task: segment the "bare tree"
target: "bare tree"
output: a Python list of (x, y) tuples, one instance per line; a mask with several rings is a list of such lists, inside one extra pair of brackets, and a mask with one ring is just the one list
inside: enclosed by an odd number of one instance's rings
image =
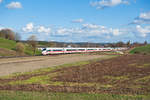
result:
[(36, 51), (37, 43), (37, 39), (35, 35), (31, 35), (28, 39), (28, 44), (32, 47), (34, 54), (32, 55), (35, 55)]
[(144, 41), (144, 45), (147, 45), (147, 41)]
[(130, 41), (129, 40), (126, 44), (128, 48), (129, 47), (130, 49), (131, 45)]
[(3, 30), (0, 30), (0, 36), (1, 38), (5, 38), (5, 34)]

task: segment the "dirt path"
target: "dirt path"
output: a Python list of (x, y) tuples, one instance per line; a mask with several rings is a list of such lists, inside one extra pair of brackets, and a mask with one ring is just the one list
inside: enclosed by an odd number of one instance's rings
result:
[(99, 55), (86, 55), (75, 54), (71, 55), (67, 55), (51, 56), (46, 56), (30, 57), (14, 58), (10, 58), (0, 59), (0, 76), (3, 76), (18, 72), (26, 72), (41, 68), (51, 67), (60, 65), (65, 64), (72, 63), (76, 62), (89, 60), (97, 58), (103, 57), (105, 56)]

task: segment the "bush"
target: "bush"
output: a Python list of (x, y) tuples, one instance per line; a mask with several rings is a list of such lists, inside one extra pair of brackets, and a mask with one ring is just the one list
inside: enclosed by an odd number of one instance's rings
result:
[(16, 45), (16, 49), (17, 53), (21, 54), (20, 55), (24, 54), (25, 47), (23, 43), (17, 43)]

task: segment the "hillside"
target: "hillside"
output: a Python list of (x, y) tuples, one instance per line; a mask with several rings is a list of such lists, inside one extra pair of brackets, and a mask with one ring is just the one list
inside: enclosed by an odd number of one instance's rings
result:
[(11, 50), (15, 48), (16, 44), (16, 42), (11, 40), (3, 39), (5, 38), (0, 38), (0, 48), (5, 48)]
[[(0, 38), (0, 56), (18, 56), (15, 49), (16, 48), (16, 44), (18, 44), (14, 41), (2, 38)], [(33, 55), (33, 53), (32, 49), (28, 44), (24, 43), (25, 47), (25, 50), (23, 55), (25, 56), (26, 54), (26, 56), (29, 55)], [(42, 52), (37, 51), (36, 50), (36, 55), (38, 55)]]
[(135, 48), (130, 51), (131, 54), (150, 54), (150, 45), (145, 45), (147, 46), (143, 46), (137, 47)]

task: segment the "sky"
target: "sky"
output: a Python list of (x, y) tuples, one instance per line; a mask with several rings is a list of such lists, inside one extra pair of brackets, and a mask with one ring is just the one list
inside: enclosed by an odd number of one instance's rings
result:
[(21, 40), (27, 40), (31, 35), (35, 35), (38, 40), (45, 41), (71, 42), (89, 42), (98, 43), (117, 42), (121, 41), (125, 42), (129, 41), (134, 42), (141, 42), (148, 41), (150, 44), (150, 0), (0, 0), (0, 30), (6, 28), (10, 28), (15, 32), (21, 35)]

